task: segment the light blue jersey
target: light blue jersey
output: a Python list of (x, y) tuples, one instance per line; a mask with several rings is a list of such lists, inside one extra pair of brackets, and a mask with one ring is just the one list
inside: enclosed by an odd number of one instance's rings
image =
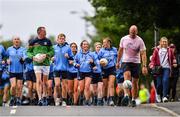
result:
[[(73, 63), (73, 65), (69, 64), (69, 70), (67, 70), (71, 73), (77, 73), (78, 71), (78, 70), (74, 65)], [(73, 61), (75, 58), (75, 54), (73, 57)]]
[(103, 68), (103, 69), (107, 69), (116, 65), (117, 55), (117, 48), (113, 47), (109, 48), (101, 48), (100, 52), (98, 53), (99, 57), (99, 59), (104, 58), (106, 58), (108, 62), (108, 64), (104, 67)]
[(99, 59), (98, 54), (97, 52), (93, 52), (93, 58), (95, 65), (97, 69), (93, 70), (93, 73), (101, 73), (102, 72), (100, 63)]
[(85, 53), (81, 52), (83, 51), (81, 49), (80, 52), (77, 53), (75, 57), (75, 64), (80, 64), (79, 71), (82, 72), (87, 72), (85, 73), (90, 72), (92, 72), (92, 65), (90, 64), (90, 60), (93, 59), (93, 53), (89, 51), (88, 51)]
[[(34, 70), (33, 67), (33, 63), (32, 59), (30, 60), (25, 59), (25, 64), (24, 62), (25, 66), (25, 72), (33, 71)], [(29, 59), (29, 58), (28, 57), (28, 59)], [(30, 61), (31, 61), (31, 62), (30, 63)]]
[(24, 67), (22, 63), (20, 61), (24, 56), (24, 52), (27, 50), (23, 47), (20, 47), (16, 48), (13, 46), (12, 46), (8, 48), (6, 52), (6, 56), (7, 54), (8, 59), (10, 59), (11, 63), (10, 62), (9, 69), (8, 68), (9, 72), (14, 73), (22, 73), (23, 71), (23, 67)]
[(54, 63), (50, 63), (50, 73), (53, 73), (54, 71)]
[[(54, 70), (57, 71), (61, 70), (62, 71), (68, 71), (69, 63), (69, 61), (67, 60), (72, 59), (73, 55), (70, 47), (66, 42), (65, 44), (61, 45), (58, 44), (53, 46), (55, 54), (54, 57), (55, 58), (54, 63)], [(65, 56), (66, 52), (68, 54), (69, 58), (66, 58)]]
[(7, 66), (7, 64), (3, 64), (2, 67), (3, 72), (2, 73), (2, 79), (4, 80), (9, 79), (8, 64)]
[(33, 68), (33, 60), (29, 58), (28, 59), (27, 51), (27, 49), (24, 53), (24, 54), (23, 56), (25, 69), (24, 72), (27, 72), (35, 70)]
[(5, 56), (5, 52), (6, 53), (4, 48), (1, 44), (0, 47), (0, 71), (2, 71), (2, 61)]

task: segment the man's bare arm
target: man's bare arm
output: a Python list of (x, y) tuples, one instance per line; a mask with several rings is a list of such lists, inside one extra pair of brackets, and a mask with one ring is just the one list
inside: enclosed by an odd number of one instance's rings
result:
[(143, 75), (147, 75), (148, 74), (147, 65), (147, 61), (146, 50), (142, 50), (144, 51), (140, 51), (142, 52), (140, 53), (142, 58), (142, 73)]
[(140, 52), (142, 60), (142, 65), (143, 67), (147, 67), (147, 61), (146, 50), (144, 50)]
[(121, 48), (119, 47), (117, 59), (116, 67), (119, 68), (119, 63), (122, 57), (123, 53), (123, 48)]

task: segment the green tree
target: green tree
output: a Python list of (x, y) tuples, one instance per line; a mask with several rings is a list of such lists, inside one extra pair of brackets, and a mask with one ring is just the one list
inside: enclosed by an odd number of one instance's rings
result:
[[(112, 40), (114, 46), (118, 47), (120, 39), (125, 35), (128, 34), (128, 30), (130, 26), (134, 24), (138, 26), (139, 32), (139, 36), (142, 37), (146, 45), (147, 49), (147, 54), (148, 58), (152, 53), (152, 49), (154, 46), (154, 33), (155, 25), (159, 30), (159, 34), (158, 41), (160, 37), (165, 36), (170, 39), (170, 42), (175, 43), (176, 47), (180, 47), (180, 43), (178, 43), (178, 41), (180, 37), (180, 11), (180, 1), (176, 0), (129, 0), (131, 1), (125, 0), (89, 0), (89, 1), (95, 9), (95, 15), (92, 17), (86, 17), (86, 20), (91, 22), (94, 26), (96, 29), (97, 34), (89, 37), (92, 37), (92, 41), (91, 45), (93, 45), (95, 41), (99, 41), (101, 42), (103, 37), (109, 36)], [(140, 82), (146, 82), (150, 83), (150, 79), (145, 80), (144, 76), (141, 76)]]
[(4, 47), (6, 49), (11, 46), (13, 45), (12, 42), (12, 40), (9, 40), (5, 41), (1, 41), (0, 44), (2, 44)]
[[(128, 33), (128, 29), (130, 25), (135, 24), (138, 26), (139, 30), (139, 34), (144, 40), (146, 44), (149, 53), (150, 51), (151, 53), (151, 48), (154, 46), (153, 41), (154, 35), (153, 37), (154, 25), (156, 25), (160, 30), (160, 37), (163, 36), (167, 36), (168, 38), (172, 38), (171, 42), (178, 42), (179, 37), (180, 33), (179, 29), (180, 25), (180, 13), (178, 12), (180, 9), (180, 1), (176, 0), (133, 0), (129, 1), (125, 0), (89, 0), (89, 1), (93, 6), (95, 9), (95, 16), (91, 17), (88, 17), (87, 20), (92, 22), (92, 23), (95, 27), (97, 31), (97, 35), (94, 36), (92, 43), (97, 40), (102, 40), (102, 37), (106, 36), (110, 36), (112, 39), (114, 45), (118, 47), (119, 41), (119, 39), (124, 35)], [(179, 47), (180, 43), (176, 43), (177, 47), (178, 45)]]

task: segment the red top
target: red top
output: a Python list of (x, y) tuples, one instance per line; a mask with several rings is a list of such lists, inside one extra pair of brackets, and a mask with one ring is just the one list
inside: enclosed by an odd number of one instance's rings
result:
[[(155, 66), (160, 66), (159, 52), (159, 49), (161, 48), (157, 47), (156, 47), (153, 52), (153, 53), (150, 64), (149, 65), (150, 68), (153, 68)], [(176, 62), (176, 59), (172, 50), (172, 48), (171, 50), (168, 46), (167, 50), (168, 54), (167, 52), (168, 56), (168, 59), (170, 67), (170, 70), (171, 68), (174, 63), (172, 62)]]

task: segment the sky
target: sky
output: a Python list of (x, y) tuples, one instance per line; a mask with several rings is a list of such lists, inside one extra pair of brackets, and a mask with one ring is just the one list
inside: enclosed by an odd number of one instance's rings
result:
[(78, 46), (83, 39), (88, 39), (86, 35), (86, 30), (90, 33), (95, 33), (95, 30), (91, 24), (86, 22), (82, 17), (85, 15), (84, 11), (88, 13), (88, 15), (93, 16), (94, 12), (94, 9), (88, 1), (89, 0), (0, 0), (0, 24), (2, 24), (2, 28), (0, 30), (0, 35), (2, 39), (11, 39), (13, 35), (14, 36), (20, 36), (20, 37), (25, 43), (29, 39), (30, 35), (35, 34), (36, 34), (37, 27), (41, 26), (45, 26), (47, 31), (47, 36), (52, 35), (56, 36), (56, 38), (59, 33), (63, 33), (66, 35), (68, 43), (72, 42), (76, 42)]

